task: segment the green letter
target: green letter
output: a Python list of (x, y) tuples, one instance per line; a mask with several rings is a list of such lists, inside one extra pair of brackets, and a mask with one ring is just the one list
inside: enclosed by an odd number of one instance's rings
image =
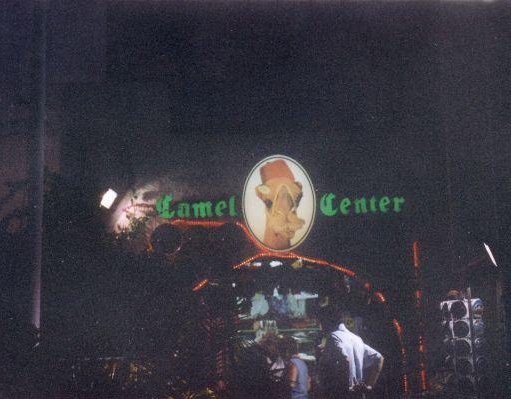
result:
[(338, 210), (333, 207), (333, 202), (336, 196), (332, 193), (328, 193), (323, 195), (320, 202), (320, 209), (323, 214), (327, 216), (334, 216), (336, 215)]
[(373, 197), (371, 197), (370, 202), (370, 209), (373, 213), (376, 212), (377, 212), (376, 205), (376, 199), (373, 195)]
[(388, 210), (388, 205), (389, 205), (391, 201), (390, 201), (389, 197), (385, 196), (381, 198), (379, 202), (379, 207), (381, 212), (386, 213)]
[(349, 213), (349, 209), (348, 209), (351, 204), (351, 202), (349, 198), (344, 198), (341, 200), (340, 207), (341, 213), (344, 215), (348, 215)]
[(160, 217), (164, 218), (169, 219), (174, 217), (174, 211), (170, 211), (170, 205), (173, 199), (173, 197), (170, 193), (169, 195), (164, 196), (157, 200), (156, 205), (156, 209), (160, 216)]
[(229, 198), (229, 216), (234, 217), (238, 216), (237, 215), (237, 213), (235, 205), (235, 197), (234, 195)]
[(365, 213), (367, 213), (367, 206), (366, 199), (364, 198), (358, 198), (354, 200), (355, 206), (355, 210), (356, 214)]
[(398, 213), (401, 212), (402, 209), (401, 206), (405, 201), (404, 197), (393, 197), (394, 205), (394, 212)]
[(177, 216), (181, 218), (190, 218), (190, 205), (187, 203), (179, 203), (178, 205)]
[(212, 216), (212, 203), (208, 201), (209, 202), (203, 202), (193, 203), (192, 206), (194, 213), (194, 217), (196, 218), (200, 217), (203, 218), (208, 217), (208, 218)]
[(215, 215), (219, 217), (223, 216), (223, 212), (227, 207), (227, 202), (222, 200), (217, 203), (215, 207)]

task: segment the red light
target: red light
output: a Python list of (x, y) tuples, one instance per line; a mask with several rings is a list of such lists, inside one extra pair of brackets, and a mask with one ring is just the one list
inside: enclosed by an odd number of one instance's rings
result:
[(170, 224), (178, 226), (186, 226), (195, 227), (197, 226), (209, 228), (220, 227), (226, 224), (228, 222), (222, 221), (203, 220), (191, 219), (173, 219), (170, 223)]
[(263, 256), (261, 254), (257, 254), (257, 255), (250, 257), (237, 264), (233, 265), (232, 268), (233, 269), (235, 270), (240, 268), (245, 265), (257, 259), (258, 259)]
[(405, 374), (403, 374), (402, 378), (403, 390), (404, 388), (404, 393), (407, 394), (409, 393), (409, 389), (408, 376)]
[(415, 268), (420, 268), (419, 248), (419, 246), (418, 241), (415, 241), (413, 244), (412, 248), (413, 252), (413, 263)]
[[(419, 371), (421, 386), (421, 390), (423, 391), (427, 390), (427, 381), (426, 366), (424, 360), (420, 364), (420, 373)], [(419, 347), (418, 349), (421, 356), (423, 360), (426, 353), (426, 349), (425, 340), (423, 336), (419, 336)]]
[(355, 277), (356, 273), (351, 270), (346, 268), (346, 267), (332, 263), (327, 262), (327, 261), (314, 258), (311, 258), (300, 256), (303, 260), (312, 263), (320, 265), (328, 266), (334, 269), (339, 271), (344, 274), (348, 275), (350, 277)]
[[(233, 269), (237, 269), (254, 260), (263, 257), (275, 257), (287, 259), (300, 258), (303, 260), (314, 264), (328, 266), (350, 277), (355, 277), (356, 273), (346, 267), (319, 259), (300, 256), (292, 252), (283, 253), (270, 251), (255, 239), (250, 233), (247, 227), (243, 223), (236, 221), (233, 223), (238, 227), (242, 229), (245, 234), (255, 246), (259, 248), (262, 252), (239, 263), (232, 266)], [(193, 219), (174, 219), (169, 223), (176, 226), (196, 227), (197, 226), (208, 228), (213, 228), (220, 227), (229, 222), (225, 221), (201, 220)], [(370, 284), (366, 282), (367, 288), (365, 289), (370, 289)], [(384, 297), (382, 302), (385, 302)]]
[(402, 333), (402, 328), (399, 323), (396, 319), (393, 319), (393, 324), (399, 337), (401, 337)]
[(209, 282), (209, 280), (207, 279), (203, 279), (195, 285), (192, 289), (192, 291), (196, 292), (200, 290), (206, 286)]
[[(423, 368), (420, 372), (421, 388), (422, 391), (426, 391), (427, 389), (427, 379), (426, 372)], [(422, 363), (421, 367), (424, 368), (424, 366)]]
[(415, 304), (417, 308), (420, 308), (422, 304), (422, 292), (421, 290), (417, 290), (415, 293), (416, 302)]
[(292, 252), (285, 253), (265, 251), (257, 254), (244, 260), (239, 263), (232, 266), (233, 269), (238, 269), (247, 264), (257, 259), (268, 257), (272, 257), (284, 259), (301, 259), (306, 262), (318, 265), (330, 267), (338, 271), (351, 277), (355, 277), (356, 273), (351, 270), (339, 265), (325, 261), (320, 259), (305, 257)]
[(386, 301), (385, 297), (384, 296), (381, 292), (375, 292), (374, 295), (378, 300), (381, 303), (385, 303)]
[[(422, 309), (423, 301), (422, 303), (423, 293), (421, 289), (417, 289), (415, 292), (416, 306), (419, 312), (419, 324), (420, 330), (418, 340), (418, 351), (420, 360), (419, 367), (419, 372), (420, 388), (421, 392), (427, 391), (426, 359), (425, 355), (426, 353), (426, 348), (424, 336), (422, 335), (424, 326), (422, 322)], [(415, 271), (415, 276), (421, 285), (420, 267), (421, 267), (420, 261), (420, 257), (419, 244), (416, 240), (412, 245), (413, 260), (413, 264)]]

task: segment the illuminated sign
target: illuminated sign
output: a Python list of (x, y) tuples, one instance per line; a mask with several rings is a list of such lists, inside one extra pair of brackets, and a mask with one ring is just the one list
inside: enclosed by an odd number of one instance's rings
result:
[(274, 251), (287, 251), (297, 246), (304, 241), (311, 229), (314, 221), (316, 205), (315, 192), (311, 180), (303, 167), (294, 160), (288, 157), (280, 155), (275, 155), (262, 160), (254, 167), (247, 178), (243, 193), (243, 212), (246, 224), (253, 236), (264, 246)]
[(156, 209), (160, 217), (167, 219), (176, 218), (203, 218), (222, 217), (226, 216), (235, 217), (238, 215), (236, 208), (236, 200), (235, 195), (226, 200), (212, 201), (185, 202), (173, 203), (174, 198), (172, 194), (167, 194), (157, 200), (156, 205)]
[[(320, 213), (328, 217), (339, 216), (344, 216), (375, 213), (400, 213), (403, 209), (405, 202), (405, 198), (401, 196), (364, 197), (354, 198), (343, 197), (338, 199), (334, 193), (327, 193), (321, 196), (320, 205)], [(174, 199), (172, 193), (159, 198), (155, 206), (159, 216), (166, 219), (179, 218), (190, 218), (237, 217), (238, 213), (237, 198), (233, 195), (226, 200), (189, 202), (184, 202), (173, 203)], [(271, 200), (266, 199), (265, 205), (269, 205)], [(263, 191), (259, 189), (260, 195), (264, 197)]]
[(326, 216), (331, 216), (342, 215), (346, 216), (351, 214), (382, 213), (392, 212), (399, 213), (401, 212), (405, 201), (404, 197), (393, 197), (383, 196), (379, 198), (373, 196), (368, 199), (364, 197), (352, 199), (346, 197), (339, 199), (332, 193), (327, 193), (322, 196), (320, 202), (320, 211)]
[[(316, 213), (316, 197), (314, 188), (308, 174), (298, 162), (286, 156), (274, 155), (261, 160), (250, 172), (245, 182), (241, 204), (246, 226), (255, 239), (262, 245), (273, 251), (289, 251), (302, 243), (311, 231)], [(232, 195), (225, 199), (194, 201), (175, 201), (174, 194), (170, 193), (160, 197), (152, 205), (152, 210), (156, 209), (158, 216), (165, 219), (237, 218), (239, 214), (237, 195)], [(329, 191), (320, 197), (318, 213), (327, 217), (348, 217), (354, 215), (387, 214), (402, 213), (406, 198), (399, 196), (342, 197)], [(146, 204), (150, 208), (150, 204)]]

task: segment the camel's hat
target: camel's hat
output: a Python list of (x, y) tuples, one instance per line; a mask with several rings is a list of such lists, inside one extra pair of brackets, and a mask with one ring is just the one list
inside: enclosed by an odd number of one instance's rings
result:
[(263, 184), (265, 184), (268, 180), (276, 178), (286, 178), (293, 181), (294, 179), (294, 175), (285, 161), (281, 159), (279, 159), (272, 162), (267, 162), (262, 168), (261, 166), (260, 172)]

